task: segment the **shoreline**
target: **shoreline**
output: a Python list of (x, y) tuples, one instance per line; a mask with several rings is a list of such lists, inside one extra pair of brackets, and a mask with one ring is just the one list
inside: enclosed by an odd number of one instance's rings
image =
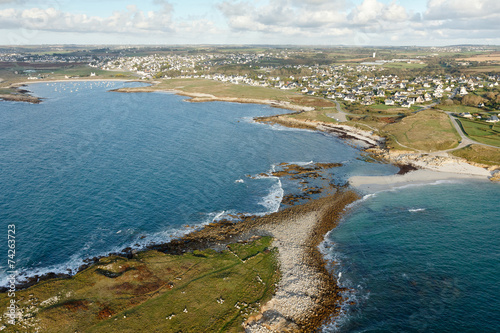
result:
[[(256, 117), (254, 121), (265, 123), (277, 124), (287, 127), (308, 129), (328, 133), (340, 138), (359, 142), (364, 146), (364, 150), (374, 157), (398, 166), (405, 165), (420, 169), (420, 168), (449, 173), (481, 175), (493, 180), (500, 180), (500, 172), (494, 175), (494, 171), (500, 170), (500, 165), (490, 166), (469, 163), (464, 159), (444, 153), (419, 153), (385, 149), (385, 139), (371, 131), (363, 130), (352, 126), (322, 122), (308, 119), (300, 120), (279, 115), (274, 116)], [(301, 106), (282, 101), (263, 99), (256, 99), (232, 97), (218, 97), (211, 94), (201, 93), (191, 93), (176, 89), (156, 89), (157, 81), (147, 82), (139, 79), (135, 80), (119, 79), (86, 79), (48, 80), (42, 80), (35, 82), (21, 82), (9, 85), (10, 87), (23, 86), (33, 83), (42, 82), (101, 81), (141, 82), (151, 84), (145, 87), (123, 88), (114, 89), (108, 91), (127, 93), (152, 92), (165, 92), (190, 97), (185, 101), (198, 103), (215, 101), (267, 105), (292, 111), (301, 112), (314, 110), (314, 107)], [(443, 166), (450, 163), (454, 164), (458, 167)], [(489, 173), (482, 170), (489, 169)]]
[(471, 174), (448, 172), (425, 169), (420, 169), (401, 175), (400, 174), (385, 176), (354, 176), (349, 178), (350, 185), (355, 188), (366, 194), (371, 194), (382, 191), (386, 191), (410, 185), (422, 185), (433, 184), (442, 181), (467, 180), (479, 180), (486, 181), (487, 179), (484, 175), (476, 174)]
[(10, 84), (11, 85), (7, 87), (16, 88), (18, 88), (22, 86), (26, 86), (32, 84), (41, 83), (64, 82), (77, 82), (84, 81), (82, 82), (95, 81), (112, 81), (135, 82), (143, 82), (148, 83), (148, 82), (138, 79), (128, 79), (100, 78), (96, 77), (95, 79), (87, 78), (80, 78), (56, 79), (52, 80), (42, 79), (38, 80), (26, 81), (17, 82)]
[[(325, 257), (318, 251), (318, 246), (324, 239), (324, 235), (335, 227), (349, 203), (354, 202), (360, 198), (352, 191), (338, 193), (346, 196), (344, 205), (329, 197), (319, 199), (256, 219), (245, 219), (240, 226), (227, 221), (214, 223), (167, 243), (150, 246), (140, 251), (157, 250), (165, 253), (180, 254), (205, 248), (223, 249), (228, 244), (257, 235), (270, 235), (274, 237), (273, 246), (277, 246), (282, 276), (276, 293), (270, 301), (261, 307), (261, 313), (245, 323), (245, 329), (250, 332), (269, 332), (287, 329), (294, 331), (309, 332), (319, 327), (339, 311), (340, 289), (333, 277), (325, 267)], [(447, 156), (431, 156), (427, 159), (428, 154), (412, 153), (396, 153), (382, 150), (384, 140), (372, 132), (364, 131), (351, 126), (331, 124), (314, 121), (292, 119), (279, 116), (263, 117), (255, 121), (267, 123), (272, 121), (283, 126), (304, 128), (317, 130), (331, 134), (343, 139), (354, 140), (361, 143), (367, 152), (397, 166), (408, 165), (421, 169), (400, 175), (382, 176), (354, 176), (349, 179), (350, 185), (359, 191), (371, 193), (412, 184), (424, 184), (434, 181), (458, 179), (487, 179), (492, 176), (490, 171)], [(209, 94), (187, 93), (177, 90), (159, 90), (148, 87), (109, 90), (119, 92), (151, 92), (164, 91), (190, 97), (189, 102), (200, 102), (217, 101), (243, 103), (263, 104), (295, 111), (304, 111), (306, 107), (296, 106), (286, 102), (229, 97), (221, 98)], [(112, 255), (119, 255), (131, 258), (137, 254), (135, 250), (128, 248), (117, 254), (110, 254), (103, 257), (89, 259), (87, 264), (81, 267), (78, 272), (84, 270), (102, 258)], [(85, 81), (108, 81), (145, 82), (138, 80), (108, 79), (70, 79), (66, 80), (49, 80), (26, 83)], [(45, 280), (70, 277), (75, 275), (50, 273), (27, 286), (31, 286)]]
[(317, 246), (324, 241), (324, 236), (336, 226), (351, 204), (359, 199), (358, 195), (352, 191), (347, 191), (312, 201), (303, 205), (293, 207), (283, 211), (284, 219), (278, 222), (274, 221), (256, 229), (270, 234), (274, 239), (273, 244), (278, 250), (278, 258), (280, 266), (281, 278), (277, 286), (277, 290), (271, 300), (262, 306), (259, 315), (250, 318), (244, 325), (246, 332), (310, 332), (319, 328), (329, 320), (339, 314), (342, 297), (340, 293), (344, 290), (339, 287), (336, 281), (326, 267), (327, 262)]
[[(300, 120), (286, 117), (281, 115), (266, 117), (261, 117), (254, 119), (261, 123), (278, 124), (287, 127), (311, 129), (328, 133), (340, 138), (359, 142), (364, 146), (363, 150), (377, 160), (381, 160), (399, 167), (403, 166), (407, 166), (411, 169), (421, 169), (429, 171), (427, 174), (434, 179), (438, 180), (439, 176), (444, 179), (459, 178), (474, 178), (489, 179), (496, 182), (500, 176), (500, 165), (489, 166), (471, 162), (459, 157), (452, 156), (445, 152), (429, 153), (420, 153), (409, 151), (404, 151), (392, 150), (385, 148), (385, 139), (379, 136), (372, 131), (363, 130), (350, 126), (338, 124), (332, 124), (311, 120)], [(407, 175), (404, 182), (408, 182), (408, 179), (412, 177)], [(396, 180), (401, 175), (394, 175)], [(367, 179), (371, 176), (366, 176)]]
[(153, 85), (147, 87), (125, 88), (120, 88), (109, 91), (125, 93), (139, 93), (162, 92), (172, 93), (190, 98), (185, 101), (194, 103), (211, 102), (228, 102), (248, 104), (255, 104), (268, 105), (272, 107), (280, 108), (298, 112), (312, 110), (315, 108), (304, 106), (296, 105), (289, 102), (266, 99), (245, 98), (235, 97), (218, 97), (212, 94), (200, 93), (191, 93), (176, 89), (155, 89)]
[[(235, 222), (224, 220), (207, 225), (182, 237), (163, 244), (154, 244), (139, 251), (129, 248), (125, 249), (121, 252), (93, 259), (75, 275), (58, 276), (49, 274), (44, 279), (35, 281), (22, 290), (17, 287), (18, 292), (33, 293), (32, 289), (41, 286), (46, 288), (61, 281), (72, 281), (73, 277), (80, 276), (102, 266), (102, 262), (114, 257), (119, 257), (136, 260), (152, 251), (170, 255), (181, 256), (188, 253), (195, 254), (207, 250), (224, 251), (228, 249), (230, 244), (243, 244), (257, 238), (271, 236), (273, 240), (271, 246), (278, 249), (276, 256), (280, 277), (276, 286), (276, 291), (268, 302), (260, 305), (258, 314), (250, 317), (242, 324), (246, 332), (273, 332), (290, 330), (294, 332), (311, 332), (320, 327), (339, 313), (343, 289), (338, 286), (336, 281), (327, 269), (327, 262), (317, 246), (324, 241), (325, 234), (335, 227), (352, 203), (360, 199), (359, 195), (350, 189), (329, 196), (310, 201), (304, 204), (290, 207), (278, 212), (259, 217), (254, 216), (245, 218), (240, 222)], [(123, 315), (117, 312), (118, 317)], [(64, 298), (59, 297), (63, 303)]]
[(12, 83), (5, 88), (9, 89), (13, 89), (18, 92), (11, 94), (0, 94), (0, 101), (27, 102), (27, 103), (36, 104), (42, 103), (45, 98), (29, 95), (29, 91), (22, 89), (22, 87), (25, 87), (31, 84), (41, 83), (62, 82), (77, 82), (84, 81), (82, 82), (103, 81), (110, 81), (133, 82), (147, 82), (140, 80), (114, 79), (96, 79), (84, 78), (80, 79), (74, 78), (67, 79), (42, 80), (26, 81)]

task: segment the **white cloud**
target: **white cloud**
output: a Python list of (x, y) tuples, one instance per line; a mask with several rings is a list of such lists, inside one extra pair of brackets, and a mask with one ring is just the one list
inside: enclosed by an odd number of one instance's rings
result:
[[(85, 15), (64, 11), (45, 3), (38, 8), (28, 8), (24, 6), (9, 6), (8, 3), (30, 3), (25, 0), (0, 0), (1, 8), (12, 7), (0, 10), (0, 26), (4, 40), (7, 32), (17, 29), (30, 36), (37, 32), (37, 37), (51, 36), (52, 40), (57, 43), (58, 37), (70, 39), (74, 37), (75, 41), (91, 40), (92, 36), (85, 33), (108, 37), (101, 40), (116, 40), (116, 34), (122, 34), (124, 43), (131, 42), (196, 43), (215, 42), (219, 43), (332, 44), (370, 45), (411, 44), (427, 45), (450, 44), (469, 38), (469, 43), (500, 43), (500, 0), (428, 0), (426, 9), (420, 12), (410, 11), (397, 0), (364, 0), (356, 6), (349, 0), (222, 0), (213, 7), (214, 12), (209, 12), (197, 16), (177, 17), (173, 15), (175, 8), (168, 0), (151, 0), (159, 10), (155, 11), (140, 10), (140, 5), (129, 5), (106, 16)], [(37, 0), (31, 3), (41, 3)]]
[(73, 32), (102, 32), (125, 33), (138, 33), (146, 31), (154, 31), (158, 32), (173, 31), (173, 26), (171, 16), (171, 7), (165, 6), (163, 10), (158, 12), (146, 12), (139, 10), (133, 5), (129, 5), (125, 10), (112, 12), (114, 13), (107, 17), (90, 16), (83, 14), (74, 14), (61, 11), (54, 8), (43, 9), (39, 8), (23, 9), (8, 9), (0, 10), (0, 29), (22, 28), (35, 30), (48, 31)]
[(395, 3), (385, 4), (375, 0), (364, 0), (362, 4), (349, 10), (345, 1), (302, 0), (271, 0), (265, 3), (258, 4), (249, 2), (225, 0), (218, 7), (226, 19), (229, 28), (238, 33), (255, 32), (270, 34), (278, 33), (287, 36), (316, 37), (341, 36), (349, 38), (360, 32), (365, 33), (372, 32), (393, 31), (398, 27), (398, 23), (405, 21), (409, 18), (405, 8)]
[(499, 43), (499, 38), (498, 31), (500, 31), (500, 2), (497, 0), (476, 0), (472, 1), (464, 0), (430, 0), (427, 5), (427, 10), (422, 15), (422, 20), (417, 24), (415, 20), (415, 29), (424, 30), (429, 33), (430, 38), (438, 38), (444, 40), (449, 39), (451, 40), (456, 39), (468, 43)]
[(375, 0), (364, 0), (362, 4), (354, 8), (354, 9), (350, 14), (348, 18), (350, 19), (351, 23), (355, 24), (364, 25), (364, 24), (371, 23), (381, 16), (380, 15), (384, 8), (383, 4)]
[(224, 1), (217, 6), (226, 19), (230, 29), (237, 31), (256, 31), (272, 33), (278, 32), (289, 35), (303, 32), (306, 34), (314, 30), (321, 33), (328, 34), (337, 28), (341, 28), (345, 21), (345, 16), (337, 10), (333, 9), (334, 2), (319, 0), (298, 1), (294, 0), (276, 0), (259, 6), (254, 3), (246, 2)]
[[(407, 9), (396, 0), (389, 1), (379, 0), (364, 0), (358, 6), (343, 0), (332, 1), (320, 0), (263, 0), (259, 1), (231, 0), (223, 0), (218, 7), (232, 31), (241, 35), (258, 33), (262, 36), (281, 35), (283, 40), (299, 43), (304, 40), (310, 43), (318, 42), (323, 44), (328, 41), (328, 37), (337, 36), (331, 43), (360, 44), (388, 44), (392, 42), (425, 45), (435, 40), (442, 44), (445, 38), (450, 38), (450, 43), (464, 39), (459, 36), (474, 36), (470, 43), (480, 43), (483, 39), (489, 42), (493, 39), (499, 40), (499, 36), (494, 30), (500, 31), (500, 0), (429, 0), (425, 11), (420, 13)], [(483, 35), (473, 32), (483, 30)]]
[(425, 19), (432, 20), (452, 19), (469, 18), (478, 18), (500, 13), (500, 2), (497, 0), (429, 0), (426, 11), (424, 15)]

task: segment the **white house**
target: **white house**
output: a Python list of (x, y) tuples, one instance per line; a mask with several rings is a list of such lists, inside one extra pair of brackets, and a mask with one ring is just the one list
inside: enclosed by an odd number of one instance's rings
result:
[(500, 119), (497, 117), (499, 116), (493, 115), (491, 117), (486, 120), (486, 122), (488, 122), (495, 123), (500, 121)]

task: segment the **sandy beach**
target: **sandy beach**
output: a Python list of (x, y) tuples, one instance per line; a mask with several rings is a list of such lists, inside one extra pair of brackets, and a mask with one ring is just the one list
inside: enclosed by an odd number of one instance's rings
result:
[(408, 185), (421, 185), (439, 182), (440, 181), (448, 181), (468, 179), (488, 180), (488, 175), (480, 174), (472, 174), (449, 172), (445, 172), (422, 169), (407, 173), (403, 175), (377, 176), (354, 176), (349, 179), (350, 185), (368, 194), (400, 187)]
[(379, 156), (396, 165), (410, 165), (420, 169), (404, 174), (399, 174), (387, 176), (354, 176), (349, 179), (349, 184), (365, 193), (372, 193), (384, 190), (388, 190), (402, 186), (434, 183), (440, 181), (447, 181), (469, 179), (487, 180), (496, 177), (496, 172), (495, 167), (486, 168), (485, 166), (471, 165), (464, 160), (456, 157), (450, 156), (445, 153), (441, 154), (427, 154), (408, 152), (386, 152), (382, 154), (376, 153)]

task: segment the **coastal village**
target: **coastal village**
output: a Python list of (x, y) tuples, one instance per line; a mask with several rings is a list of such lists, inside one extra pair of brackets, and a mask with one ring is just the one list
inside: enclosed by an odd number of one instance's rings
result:
[[(406, 58), (379, 59), (376, 52), (361, 62), (329, 64), (290, 64), (290, 59), (301, 58), (304, 50), (271, 49), (260, 52), (196, 52), (192, 55), (188, 52), (139, 56), (126, 55), (122, 49), (114, 52), (105, 51), (99, 54), (92, 53), (69, 56), (62, 54), (38, 55), (9, 52), (0, 53), (0, 62), (22, 62), (38, 64), (49, 63), (81, 64), (90, 68), (89, 76), (99, 76), (91, 69), (115, 72), (122, 71), (134, 73), (137, 77), (146, 80), (181, 78), (182, 79), (205, 79), (240, 85), (246, 85), (296, 91), (308, 96), (316, 96), (338, 101), (348, 104), (358, 104), (362, 106), (379, 105), (394, 106), (416, 110), (423, 106), (460, 96), (464, 96), (477, 90), (484, 91), (497, 88), (500, 83), (500, 75), (483, 73), (471, 75), (457, 74), (416, 75), (398, 74), (392, 66), (425, 66), (429, 59), (437, 57), (438, 53), (464, 51), (462, 48), (445, 47), (447, 48), (432, 48), (429, 55)], [(42, 73), (32, 70), (15, 73), (26, 75), (29, 80), (50, 78), (50, 73)], [(482, 101), (473, 106), (480, 108), (488, 106), (492, 109), (500, 109), (500, 103), (490, 103)], [(491, 122), (498, 122), (498, 116), (475, 114), (476, 118)], [(466, 51), (484, 51), (483, 48), (469, 47)], [(457, 62), (456, 66), (468, 66), (469, 62)], [(464, 117), (474, 117), (469, 113), (464, 113)]]
[[(175, 331), (203, 331), (209, 321), (218, 332), (227, 328), (252, 332), (285, 331), (314, 331), (332, 317), (340, 314), (344, 300), (338, 285), (341, 275), (335, 276), (328, 271), (318, 246), (341, 219), (343, 213), (360, 195), (345, 185), (370, 193), (383, 190), (388, 186), (404, 186), (414, 183), (475, 177), (495, 181), (500, 179), (497, 124), (500, 116), (500, 75), (498, 71), (461, 71), (477, 65), (471, 60), (455, 60), (437, 55), (460, 52), (483, 52), (487, 47), (445, 47), (428, 49), (426, 55), (389, 53), (370, 50), (358, 50), (355, 57), (343, 50), (335, 61), (321, 50), (276, 48), (253, 50), (173, 50), (161, 52), (104, 48), (94, 52), (32, 54), (8, 50), (0, 51), (0, 62), (9, 67), (0, 77), (12, 80), (4, 89), (14, 89), (13, 95), (39, 99), (35, 103), (44, 102), (21, 88), (28, 82), (42, 81), (49, 88), (53, 83), (44, 81), (58, 80), (76, 83), (80, 80), (138, 80), (152, 84), (147, 86), (114, 89), (112, 94), (168, 90), (191, 97), (191, 101), (221, 101), (268, 104), (298, 111), (269, 117), (257, 117), (254, 121), (293, 127), (313, 129), (361, 144), (367, 161), (383, 160), (399, 168), (398, 174), (389, 176), (353, 176), (344, 184), (325, 183), (324, 188), (313, 186), (312, 179), (325, 180), (323, 171), (343, 165), (336, 163), (279, 164), (277, 171), (258, 177), (287, 177), (300, 181), (302, 192), (284, 196), (281, 204), (290, 206), (273, 214), (261, 217), (240, 215), (241, 221), (220, 220), (166, 243), (150, 245), (141, 251), (129, 248), (109, 256), (92, 258), (79, 269), (78, 280), (71, 278), (71, 274), (50, 274), (26, 280), (25, 289), (17, 292), (22, 298), (17, 310), (18, 323), (26, 330), (59, 332), (61, 327), (99, 328), (108, 332), (123, 332), (127, 329)], [(1, 322), (0, 330), (17, 331), (15, 327)], [(193, 91), (182, 91), (182, 85), (201, 85)], [(341, 122), (331, 114), (337, 111), (347, 116)], [(320, 193), (334, 189), (336, 195), (321, 197)], [(8, 304), (9, 298), (0, 296), (0, 305)], [(295, 110), (287, 100), (298, 101)], [(147, 315), (154, 319), (146, 323), (142, 319)], [(246, 183), (242, 178), (234, 184)]]
[[(90, 63), (90, 66), (105, 70), (125, 70), (133, 72), (143, 79), (201, 78), (234, 84), (276, 88), (276, 89), (297, 91), (310, 96), (317, 96), (349, 103), (358, 103), (364, 106), (379, 104), (409, 108), (425, 105), (440, 101), (444, 98), (452, 98), (456, 96), (464, 96), (479, 89), (492, 89), (499, 86), (500, 75), (474, 75), (470, 76), (456, 75), (417, 76), (410, 78), (400, 76), (396, 74), (384, 74), (384, 64), (397, 63), (423, 63), (424, 59), (396, 59), (356, 64), (322, 65), (297, 65), (259, 66), (260, 62), (271, 56), (287, 59), (293, 55), (283, 51), (275, 54), (239, 54), (180, 56), (165, 56), (153, 55), (142, 57), (121, 57), (114, 60)], [(231, 64), (236, 65), (247, 65), (249, 69), (254, 69), (253, 74), (225, 74), (216, 71), (218, 67)], [(299, 73), (294, 75), (272, 75), (280, 70)], [(497, 122), (499, 117), (493, 116), (483, 120)], [(478, 108), (484, 107), (485, 103), (477, 103)], [(177, 73), (176, 77), (165, 73)]]
[(211, 333), (500, 332), (499, 259), (500, 132), (500, 0), (376, 0), (334, 1), (321, 0), (51, 1), (0, 0), (0, 217), (4, 232), (4, 258), (0, 267), (0, 333), (133, 333), (140, 332)]

